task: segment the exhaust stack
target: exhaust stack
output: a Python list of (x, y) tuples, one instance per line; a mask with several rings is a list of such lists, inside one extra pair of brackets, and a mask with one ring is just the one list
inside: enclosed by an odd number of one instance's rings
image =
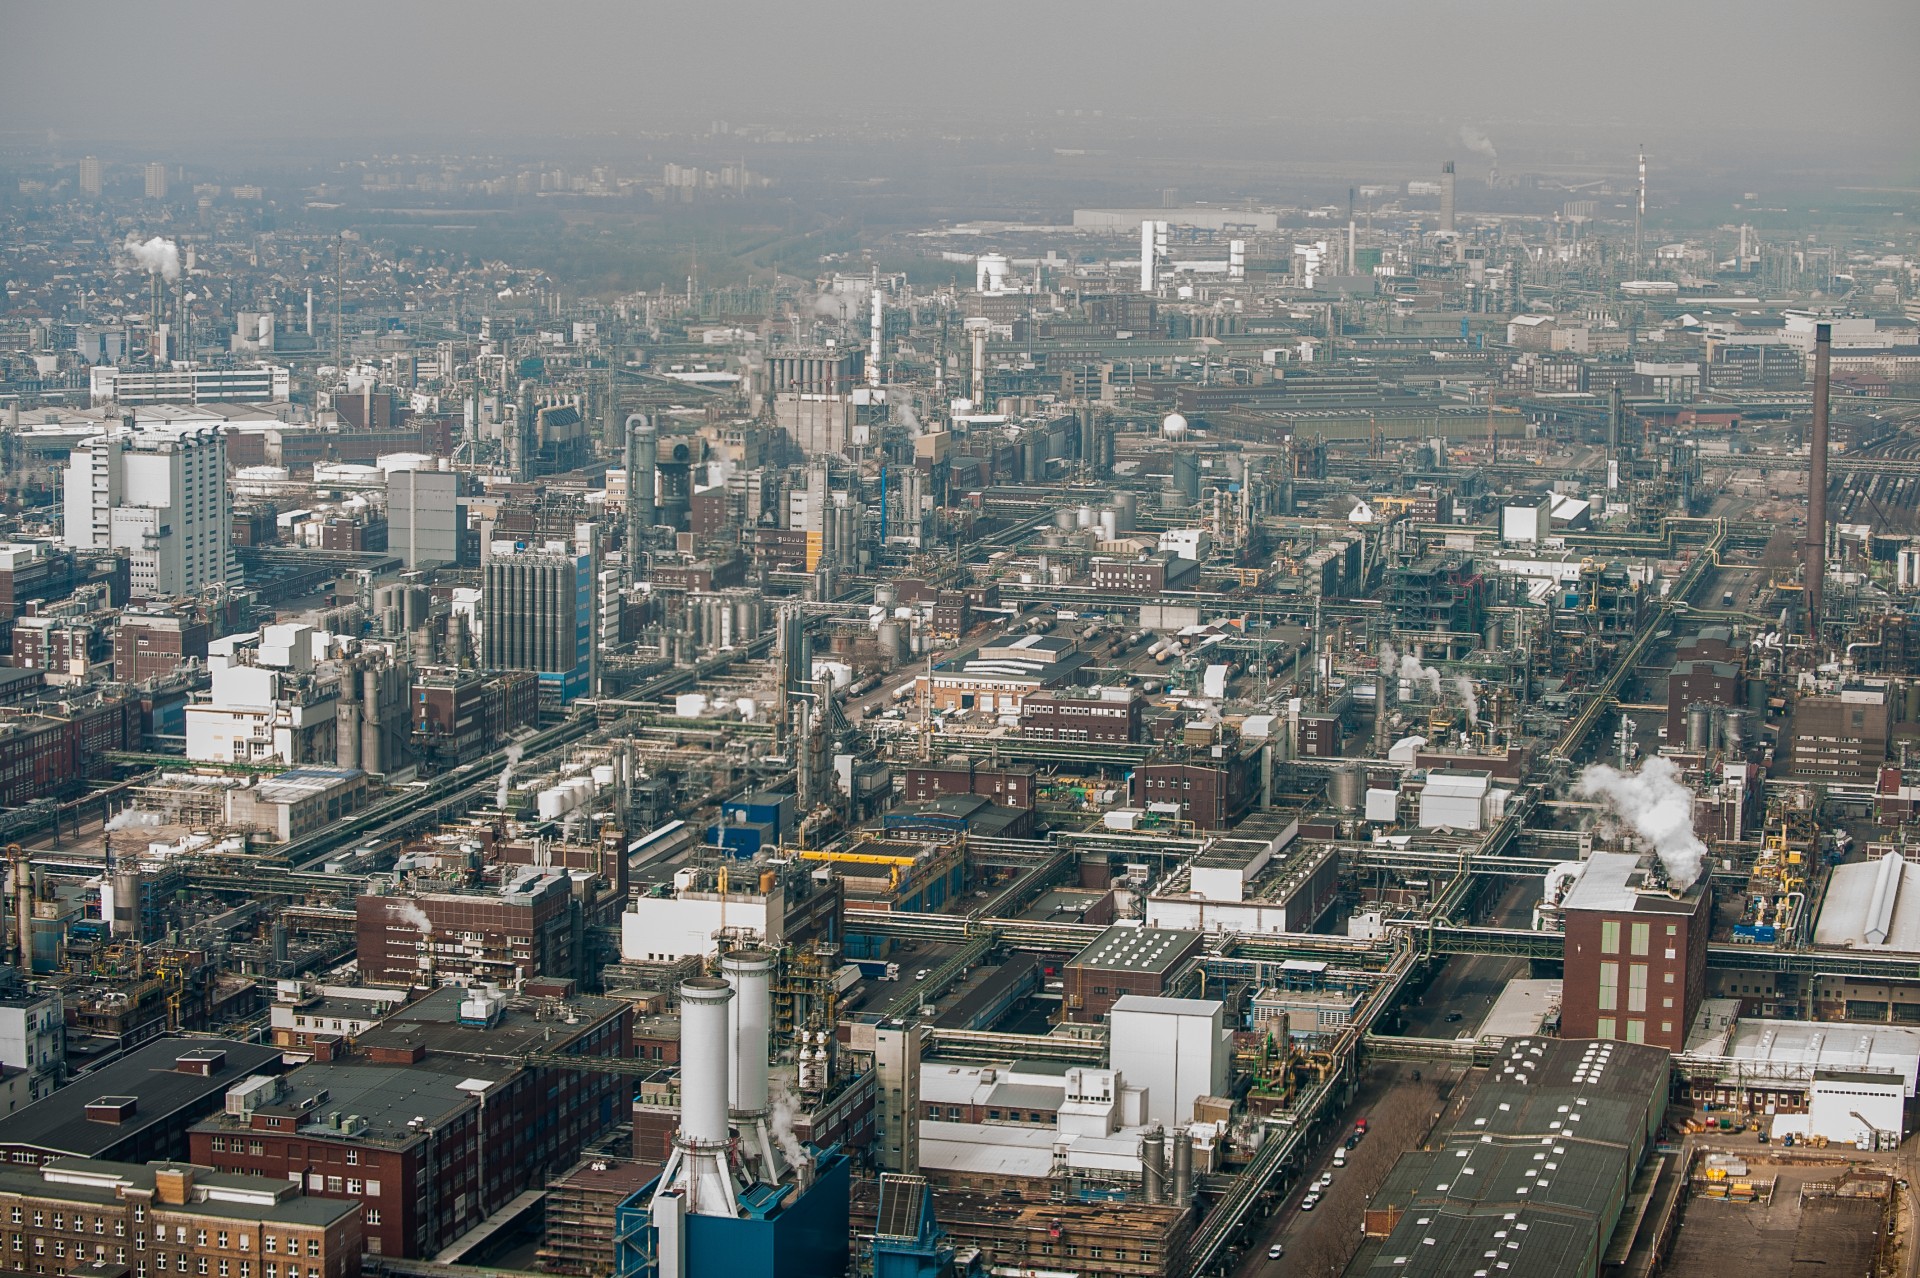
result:
[(678, 1195), (672, 1210), (689, 1215), (732, 1217), (739, 1216), (739, 1185), (729, 1161), (730, 1129), (728, 1119), (730, 1006), (736, 995), (725, 981), (705, 976), (690, 978), (681, 984), (680, 1125), (669, 1160), (660, 1178), (653, 1203), (656, 1216), (670, 1206), (662, 1200)]
[(1810, 452), (1806, 560), (1807, 627), (1809, 636), (1817, 637), (1822, 613), (1827, 522), (1831, 324), (1820, 323), (1815, 325), (1815, 354), (1812, 435)]
[(758, 1165), (759, 1178), (768, 1183), (778, 1183), (783, 1166), (775, 1149), (769, 1125), (768, 1065), (771, 1024), (771, 985), (775, 961), (773, 954), (762, 949), (741, 949), (722, 956), (722, 976), (736, 994), (728, 1008), (729, 1106), (732, 1124), (739, 1130), (749, 1159)]

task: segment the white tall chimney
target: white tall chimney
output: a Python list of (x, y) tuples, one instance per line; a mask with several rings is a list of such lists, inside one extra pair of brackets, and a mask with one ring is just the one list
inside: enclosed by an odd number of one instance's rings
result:
[(735, 997), (732, 987), (715, 977), (694, 977), (681, 984), (680, 1125), (668, 1163), (660, 1179), (654, 1202), (677, 1190), (683, 1197), (685, 1214), (733, 1217), (739, 1215), (738, 1186), (727, 1158), (731, 1135), (728, 1119), (729, 1073), (729, 1005)]
[(768, 1124), (769, 1101), (768, 1064), (771, 1030), (771, 984), (775, 963), (774, 954), (763, 949), (741, 949), (722, 956), (722, 974), (736, 995), (728, 1010), (730, 1101), (731, 1120), (738, 1129), (749, 1154), (759, 1163), (758, 1175), (770, 1184), (779, 1180), (783, 1166), (777, 1157)]
[(881, 383), (881, 365), (883, 322), (883, 304), (881, 291), (876, 283), (871, 292), (871, 322), (870, 345), (866, 378), (869, 387), (878, 388)]

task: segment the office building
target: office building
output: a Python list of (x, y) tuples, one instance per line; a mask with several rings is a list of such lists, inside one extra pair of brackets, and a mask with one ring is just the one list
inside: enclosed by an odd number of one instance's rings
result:
[(80, 160), (78, 170), (78, 184), (81, 194), (88, 198), (99, 198), (103, 190), (103, 172), (101, 162), (97, 156), (87, 155)]
[(168, 194), (168, 176), (166, 166), (159, 162), (149, 162), (144, 168), (144, 197), (153, 200), (165, 200)]
[(387, 476), (389, 552), (400, 557), (408, 569), (458, 562), (463, 523), (458, 502), (457, 476), (449, 471), (408, 469), (389, 472)]
[(1704, 875), (1684, 889), (1675, 888), (1650, 854), (1595, 852), (1563, 898), (1565, 933), (1562, 1033), (1568, 1038), (1616, 1039), (1681, 1051), (1706, 989), (1706, 959), (1712, 911), (1710, 883)]
[(1833, 692), (1801, 694), (1793, 703), (1789, 776), (1841, 785), (1872, 786), (1887, 758), (1891, 716), (1885, 685), (1860, 684), (1844, 686)]
[(548, 543), (545, 549), (520, 548), (522, 544), (498, 542), (484, 568), (481, 625), (481, 664), (484, 668), (530, 670), (539, 674), (541, 709), (555, 711), (587, 690), (590, 656), (594, 573), (592, 555), (570, 549), (563, 543)]
[(76, 549), (125, 549), (130, 555), (130, 592), (135, 599), (166, 599), (239, 582), (239, 570), (231, 548), (231, 503), (226, 481), (226, 447), (220, 429), (206, 426), (172, 427), (154, 425), (118, 428), (82, 440), (73, 450), (65, 481), (65, 543)]

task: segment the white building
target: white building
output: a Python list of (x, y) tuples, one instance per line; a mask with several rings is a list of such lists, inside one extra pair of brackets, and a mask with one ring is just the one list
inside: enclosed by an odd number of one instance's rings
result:
[(0, 1113), (6, 1113), (51, 1093), (65, 1078), (66, 1046), (62, 997), (58, 991), (43, 989), (21, 991), (0, 995)]
[(1170, 1128), (1185, 1126), (1193, 1120), (1195, 1099), (1226, 1094), (1231, 1041), (1223, 1020), (1224, 1005), (1218, 1001), (1125, 995), (1116, 1002), (1110, 1012), (1110, 1061), (1112, 1069), (1146, 1094), (1146, 1121), (1158, 1122)]
[(1429, 773), (1420, 797), (1418, 823), (1422, 829), (1449, 829), (1459, 831), (1480, 831), (1489, 822), (1493, 791), (1489, 774), (1434, 770)]
[(131, 594), (137, 599), (165, 599), (239, 582), (239, 570), (231, 549), (231, 501), (226, 482), (225, 441), (218, 427), (138, 425), (82, 439), (72, 452), (66, 476), (64, 542), (74, 548), (129, 550)]
[(621, 918), (621, 958), (631, 962), (668, 962), (715, 953), (720, 935), (750, 934), (766, 947), (776, 949), (782, 944), (786, 905), (784, 891), (777, 881), (771, 892), (760, 894), (755, 877), (743, 870), (741, 880), (730, 884), (708, 872), (689, 868), (676, 872), (674, 896), (637, 895)]
[(337, 684), (319, 682), (314, 675), (315, 663), (328, 657), (334, 636), (305, 624), (268, 625), (255, 634), (224, 637), (209, 643), (210, 698), (185, 707), (187, 757), (196, 761), (298, 764), (334, 762), (336, 755)]
[(390, 552), (400, 556), (409, 569), (435, 564), (455, 564), (459, 558), (460, 520), (457, 498), (457, 476), (450, 471), (408, 468), (389, 471), (386, 475)]
[(287, 367), (264, 363), (241, 367), (198, 367), (135, 371), (98, 363), (89, 370), (90, 399), (94, 406), (111, 403), (133, 406), (156, 404), (188, 405), (215, 402), (242, 403), (284, 403), (290, 398), (291, 374)]

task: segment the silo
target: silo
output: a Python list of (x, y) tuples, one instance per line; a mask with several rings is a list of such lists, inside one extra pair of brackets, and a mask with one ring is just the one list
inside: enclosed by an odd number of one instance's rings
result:
[(1100, 511), (1099, 516), (1100, 536), (1103, 541), (1111, 542), (1118, 539), (1119, 533), (1119, 524), (1117, 512), (1109, 507)]
[(1200, 499), (1200, 470), (1197, 456), (1191, 450), (1183, 450), (1173, 453), (1173, 486), (1187, 505), (1197, 504)]
[(1721, 722), (1722, 748), (1729, 757), (1744, 757), (1746, 742), (1746, 712), (1737, 708), (1722, 708), (1720, 712)]
[(1118, 491), (1113, 494), (1112, 504), (1116, 514), (1116, 524), (1119, 532), (1130, 532), (1135, 528), (1138, 511), (1138, 495), (1131, 491)]
[(1359, 763), (1346, 763), (1336, 768), (1332, 774), (1329, 786), (1329, 804), (1336, 812), (1353, 813), (1360, 809), (1364, 796), (1364, 775)]
[(1143, 1197), (1148, 1205), (1161, 1205), (1165, 1201), (1164, 1182), (1164, 1132), (1156, 1125), (1142, 1137), (1141, 1155), (1143, 1178)]
[(1713, 707), (1705, 704), (1696, 704), (1688, 706), (1686, 714), (1686, 745), (1689, 752), (1704, 753), (1710, 749), (1712, 725)]

